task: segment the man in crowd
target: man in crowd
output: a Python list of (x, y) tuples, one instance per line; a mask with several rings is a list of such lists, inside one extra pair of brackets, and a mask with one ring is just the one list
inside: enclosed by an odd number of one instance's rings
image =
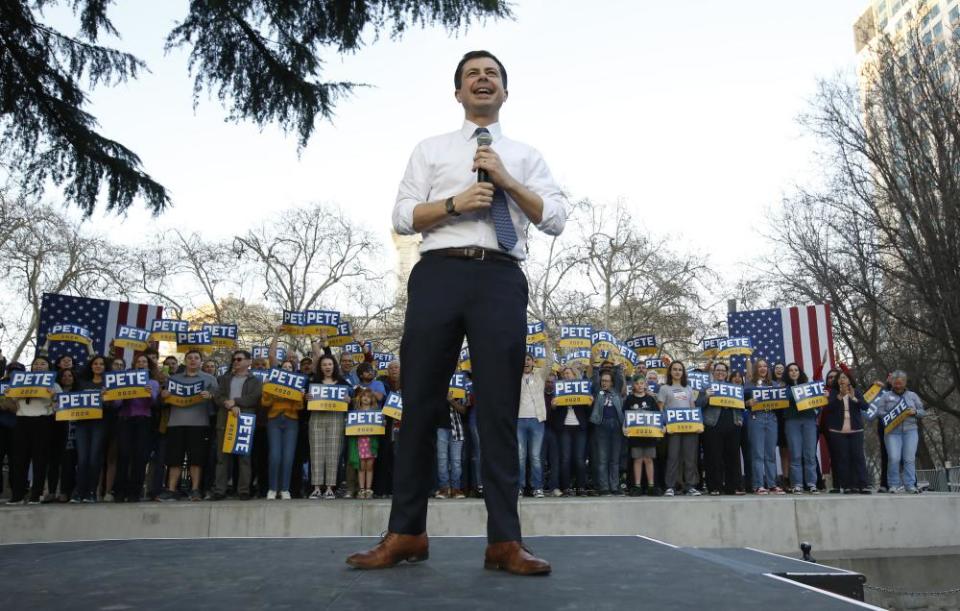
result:
[[(251, 355), (247, 350), (235, 350), (232, 357), (232, 370), (219, 378), (218, 389), (214, 399), (217, 409), (217, 458), (216, 477), (213, 500), (225, 499), (228, 481), (228, 463), (233, 456), (222, 451), (228, 412), (238, 415), (242, 413), (256, 413), (259, 406), (262, 392), (262, 385), (260, 379), (250, 373)], [(240, 500), (249, 500), (252, 475), (251, 458), (248, 454), (244, 456), (238, 456), (238, 473), (234, 473)]]

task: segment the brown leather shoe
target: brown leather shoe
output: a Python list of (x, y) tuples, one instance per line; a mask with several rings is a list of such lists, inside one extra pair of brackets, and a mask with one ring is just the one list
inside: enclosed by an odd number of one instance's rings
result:
[(551, 571), (551, 567), (548, 562), (533, 555), (518, 540), (500, 543), (488, 544), (485, 555), (484, 568), (490, 570), (503, 570), (518, 575), (548, 575)]
[(426, 532), (418, 535), (407, 535), (388, 532), (375, 547), (368, 551), (354, 553), (345, 560), (347, 564), (358, 569), (378, 569), (391, 567), (404, 560), (411, 563), (424, 561), (428, 559), (428, 538)]

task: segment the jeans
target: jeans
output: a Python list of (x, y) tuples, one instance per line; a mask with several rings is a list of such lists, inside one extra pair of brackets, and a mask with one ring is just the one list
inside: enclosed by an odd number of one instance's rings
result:
[(451, 488), (459, 491), (462, 487), (462, 466), (463, 440), (452, 440), (452, 430), (447, 428), (437, 428), (438, 483), (438, 487), (442, 489)]
[(540, 422), (535, 418), (519, 418), (517, 424), (517, 435), (519, 450), (519, 486), (522, 491), (526, 485), (526, 459), (529, 458), (531, 472), (530, 477), (530, 485), (535, 491), (543, 488), (543, 478), (541, 458), (541, 452), (544, 433), (544, 423)]
[(268, 470), (269, 490), (280, 491), (289, 491), (292, 473), (292, 468), (297, 444), (298, 428), (298, 420), (289, 418), (284, 414), (268, 420), (267, 431), (269, 451), (269, 465)]
[(102, 420), (86, 420), (75, 422), (77, 454), (78, 452), (77, 483), (75, 495), (82, 499), (89, 498), (96, 498), (100, 473), (103, 465), (106, 434), (106, 423)]
[(545, 427), (544, 434), (544, 441), (542, 445), (542, 458), (548, 465), (546, 488), (550, 490), (559, 489), (559, 484), (560, 462), (559, 435), (556, 431), (548, 427)]
[[(916, 479), (915, 460), (918, 444), (919, 435), (917, 429), (905, 431), (901, 426), (884, 435), (884, 440), (888, 457), (888, 464), (887, 475), (889, 488), (893, 489), (902, 486), (911, 489), (916, 487)], [(901, 461), (903, 470), (901, 479)]]
[(585, 489), (587, 485), (586, 453), (588, 433), (586, 429), (582, 429), (578, 426), (565, 426), (560, 434), (560, 487), (565, 490), (572, 488), (571, 476), (575, 474), (578, 488)]
[(472, 454), (472, 468), (474, 485), (476, 489), (483, 489), (483, 483), (481, 473), (481, 449), (479, 432), (479, 428), (474, 424), (469, 427), (471, 436)]
[(772, 488), (777, 486), (777, 448), (778, 424), (776, 413), (772, 411), (758, 411), (749, 415), (750, 423), (749, 442), (750, 440), (752, 467), (752, 484), (754, 489), (763, 488)]
[(619, 490), (620, 458), (623, 435), (620, 423), (617, 419), (605, 418), (594, 430), (596, 456), (595, 477), (595, 486), (598, 492), (606, 492)]
[(817, 479), (817, 424), (815, 418), (804, 416), (785, 419), (785, 431), (787, 436), (790, 453), (790, 482), (793, 487), (816, 487)]

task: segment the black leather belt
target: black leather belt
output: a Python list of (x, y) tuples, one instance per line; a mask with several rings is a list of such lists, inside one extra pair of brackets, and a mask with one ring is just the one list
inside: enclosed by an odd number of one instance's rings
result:
[(464, 248), (445, 248), (432, 250), (422, 253), (422, 256), (440, 256), (481, 261), (492, 261), (507, 262), (517, 264), (518, 260), (512, 256), (501, 251), (494, 250), (477, 247), (466, 247)]

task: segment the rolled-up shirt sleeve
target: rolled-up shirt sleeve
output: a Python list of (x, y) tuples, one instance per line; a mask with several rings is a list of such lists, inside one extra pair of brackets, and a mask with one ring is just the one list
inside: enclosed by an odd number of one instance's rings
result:
[(567, 216), (567, 202), (566, 197), (555, 181), (541, 154), (537, 150), (532, 150), (528, 175), (524, 185), (542, 198), (543, 202), (543, 210), (541, 220), (536, 226), (540, 231), (553, 236), (559, 235), (564, 229)]
[(400, 183), (397, 196), (392, 215), (393, 229), (400, 235), (410, 235), (415, 234), (413, 215), (415, 207), (419, 204), (428, 201), (429, 195), (429, 166), (421, 144), (416, 147), (411, 155), (404, 175)]

